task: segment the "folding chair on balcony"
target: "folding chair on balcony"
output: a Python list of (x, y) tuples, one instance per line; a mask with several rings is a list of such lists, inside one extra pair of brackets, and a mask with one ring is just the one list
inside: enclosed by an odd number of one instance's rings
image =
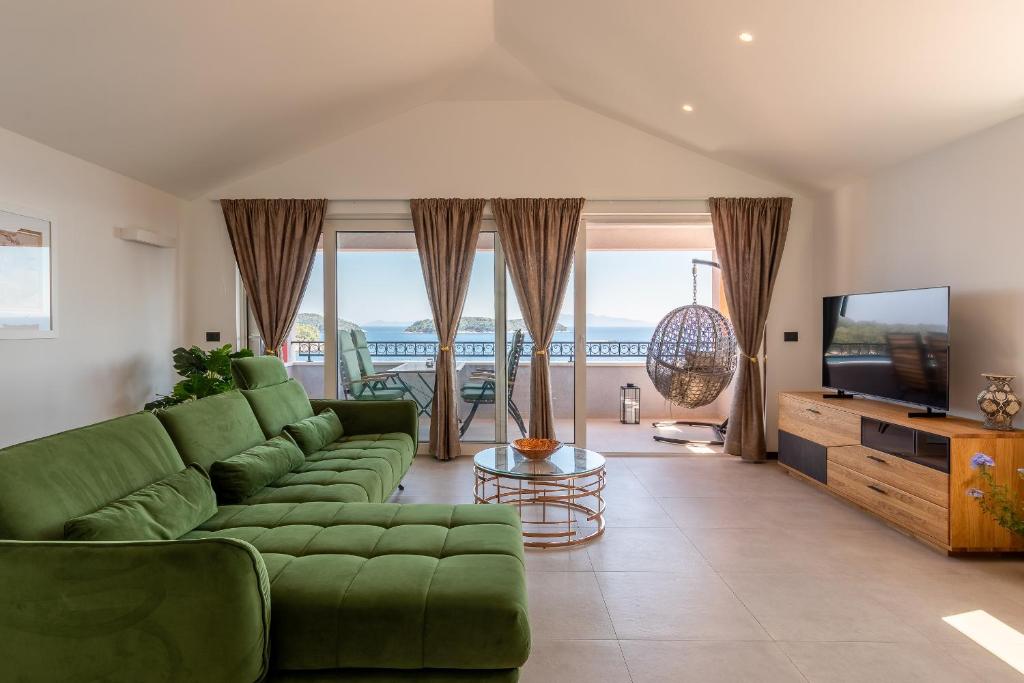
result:
[(411, 393), (411, 390), (399, 373), (388, 371), (377, 371), (370, 353), (365, 332), (361, 329), (356, 329), (351, 331), (352, 340), (354, 344), (358, 358), (359, 364), (364, 380), (373, 383), (382, 388), (401, 388)]
[[(480, 405), (493, 405), (496, 401), (496, 378), (494, 372), (479, 372), (471, 375), (467, 382), (460, 387), (460, 396), (464, 403), (472, 404), (469, 414), (463, 422), (460, 431), (460, 436), (464, 436), (470, 425)], [(524, 334), (522, 330), (516, 330), (514, 334), (506, 365), (508, 413), (516, 423), (522, 435), (526, 437), (526, 430), (523, 418), (513, 398), (515, 380), (523, 349), (524, 341)]]
[(397, 400), (405, 398), (409, 392), (406, 386), (391, 387), (385, 386), (388, 378), (381, 376), (369, 375), (364, 372), (361, 366), (357, 349), (352, 335), (345, 331), (339, 331), (340, 360), (347, 379), (344, 384), (345, 389), (352, 399), (359, 400)]

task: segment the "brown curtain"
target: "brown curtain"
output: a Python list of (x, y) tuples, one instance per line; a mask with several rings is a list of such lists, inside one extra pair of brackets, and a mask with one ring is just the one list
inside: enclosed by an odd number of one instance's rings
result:
[(428, 297), (439, 342), (435, 366), (435, 387), (432, 403), (429, 442), (436, 459), (449, 461), (460, 453), (460, 441), (453, 346), (467, 292), (481, 225), (481, 219), (485, 199), (412, 199), (411, 210), (416, 240)]
[(583, 198), (550, 199), (492, 199), (492, 210), (507, 262), (511, 280), (524, 318), (524, 323), (532, 339), (529, 433), (530, 437), (555, 438), (555, 428), (551, 394), (549, 361), (547, 351), (556, 327), (572, 264)]
[(767, 315), (786, 240), (792, 205), (792, 198), (713, 198), (709, 202), (718, 258), (721, 264), (724, 290), (741, 357), (738, 369), (725, 443), (725, 451), (751, 461), (765, 460), (764, 411), (761, 376), (757, 355), (762, 345)]
[(253, 314), (269, 355), (276, 355), (291, 328), (308, 281), (322, 229), (327, 203), (327, 199), (222, 199), (221, 204), (233, 250)]

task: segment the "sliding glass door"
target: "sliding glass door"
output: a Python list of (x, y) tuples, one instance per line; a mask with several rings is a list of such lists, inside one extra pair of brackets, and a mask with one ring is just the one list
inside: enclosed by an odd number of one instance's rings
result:
[[(619, 425), (620, 387), (631, 382), (641, 388), (641, 424), (681, 416), (717, 420), (725, 417), (731, 393), (727, 389), (717, 401), (697, 411), (682, 411), (662, 400), (647, 378), (644, 360), (653, 327), (666, 312), (692, 302), (691, 260), (714, 258), (714, 240), (703, 202), (691, 212), (671, 211), (684, 205), (660, 206), (633, 214), (604, 213), (596, 202), (579, 235), (572, 273), (549, 352), (556, 435), (561, 441), (612, 451), (648, 451), (651, 443), (647, 429)], [(393, 213), (346, 214), (328, 218), (296, 324), (282, 352), (291, 376), (302, 382), (310, 396), (362, 400), (377, 394), (391, 399), (396, 391), (418, 403), (422, 439), (427, 439), (437, 343), (409, 214), (397, 205)], [(525, 327), (493, 221), (485, 217), (462, 319), (456, 339), (457, 378), (456, 385), (465, 452), (520, 437), (530, 421), (531, 338)], [(702, 266), (698, 271), (697, 302), (723, 308), (719, 272)], [(260, 339), (250, 337), (250, 346), (257, 349)], [(351, 390), (354, 372), (358, 396)]]
[[(434, 361), (438, 343), (410, 219), (401, 216), (329, 219), (293, 329), (281, 353), (290, 375), (302, 383), (310, 396), (359, 400), (406, 398), (417, 402), (421, 440), (427, 440), (435, 374)], [(526, 435), (530, 417), (531, 353), (535, 342), (526, 330), (493, 222), (486, 218), (478, 244), (463, 314), (456, 338), (456, 388), (464, 452)], [(577, 350), (586, 346), (575, 322), (583, 310), (584, 274), (577, 263), (584, 252), (583, 236), (549, 353), (556, 437), (566, 443), (581, 442), (586, 432), (576, 424), (583, 419), (578, 383), (584, 364), (577, 363)]]
[[(352, 229), (336, 232), (335, 266), (338, 349), (337, 379), (338, 396), (354, 400), (405, 398), (416, 402), (420, 416), (420, 437), (425, 441), (429, 432), (429, 417), (435, 382), (434, 358), (439, 344), (412, 231), (372, 231)], [(496, 441), (496, 341), (494, 276), (494, 233), (484, 233), (479, 240), (465, 305), (455, 342), (456, 376), (464, 441)]]
[[(694, 260), (715, 260), (714, 241), (710, 223), (697, 216), (678, 224), (654, 223), (589, 223), (587, 233), (586, 267), (587, 271), (587, 425), (589, 446), (603, 452), (650, 452), (654, 446), (650, 427), (653, 422), (670, 423), (681, 418), (721, 422), (727, 413), (732, 391), (727, 389), (715, 402), (697, 409), (683, 409), (662, 398), (648, 376), (646, 362), (648, 347), (658, 322), (674, 309), (694, 303), (715, 308), (721, 307), (719, 271), (699, 264), (695, 285), (692, 274)], [(681, 438), (707, 438), (698, 428), (694, 434), (681, 426), (661, 427), (660, 435)], [(639, 401), (623, 405), (621, 387), (632, 384), (639, 393)], [(624, 408), (640, 420), (636, 425), (621, 423)], [(665, 453), (681, 450), (676, 446), (663, 446)]]

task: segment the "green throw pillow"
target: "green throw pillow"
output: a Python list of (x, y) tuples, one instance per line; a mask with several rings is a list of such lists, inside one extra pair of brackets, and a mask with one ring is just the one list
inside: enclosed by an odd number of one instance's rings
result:
[(343, 436), (343, 427), (336, 413), (330, 409), (325, 409), (319, 414), (289, 425), (284, 428), (286, 433), (292, 437), (306, 455), (319, 451), (326, 445), (335, 441)]
[(211, 466), (210, 476), (219, 501), (226, 504), (241, 502), (275, 480), (297, 468), (305, 462), (304, 454), (288, 435), (281, 435), (224, 460), (214, 462)]
[(198, 465), (190, 464), (187, 468), (104, 506), (92, 513), (68, 520), (64, 525), (65, 540), (110, 541), (143, 540), (174, 540), (195, 528), (217, 513), (217, 506), (209, 475)]

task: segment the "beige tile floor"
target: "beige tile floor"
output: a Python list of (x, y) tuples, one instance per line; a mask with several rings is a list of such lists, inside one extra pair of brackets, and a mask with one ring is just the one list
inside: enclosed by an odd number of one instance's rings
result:
[[(706, 453), (712, 450), (701, 445), (687, 446), (656, 441), (652, 438), (656, 432), (664, 436), (698, 441), (711, 439), (712, 433), (706, 428), (674, 425), (655, 430), (652, 423), (656, 421), (671, 422), (674, 418), (645, 417), (639, 425), (623, 425), (615, 418), (588, 418), (587, 423), (587, 442), (589, 447), (601, 452), (631, 454), (636, 453), (674, 455), (682, 451), (694, 453)], [(464, 437), (466, 442), (489, 442), (494, 440), (494, 424), (492, 414), (473, 419)], [(571, 441), (574, 428), (572, 420), (561, 418), (556, 420), (556, 435), (564, 441)], [(429, 418), (421, 415), (420, 422), (421, 440), (426, 440), (429, 432)], [(516, 438), (520, 435), (513, 422), (509, 419), (508, 428), (510, 438)], [(707, 418), (717, 421), (721, 419)]]
[[(1024, 677), (943, 621), (942, 617), (980, 609), (1024, 633), (1024, 559), (948, 559), (823, 493), (785, 475), (776, 464), (748, 465), (726, 455), (609, 457), (607, 529), (603, 537), (578, 549), (528, 551), (527, 560), (533, 652), (522, 674), (522, 682), (641, 683), (695, 681), (809, 681), (813, 682), (912, 681), (1024, 681)], [(406, 490), (392, 499), (404, 502), (472, 502), (472, 464), (470, 456), (443, 464), (421, 455), (405, 480)]]

